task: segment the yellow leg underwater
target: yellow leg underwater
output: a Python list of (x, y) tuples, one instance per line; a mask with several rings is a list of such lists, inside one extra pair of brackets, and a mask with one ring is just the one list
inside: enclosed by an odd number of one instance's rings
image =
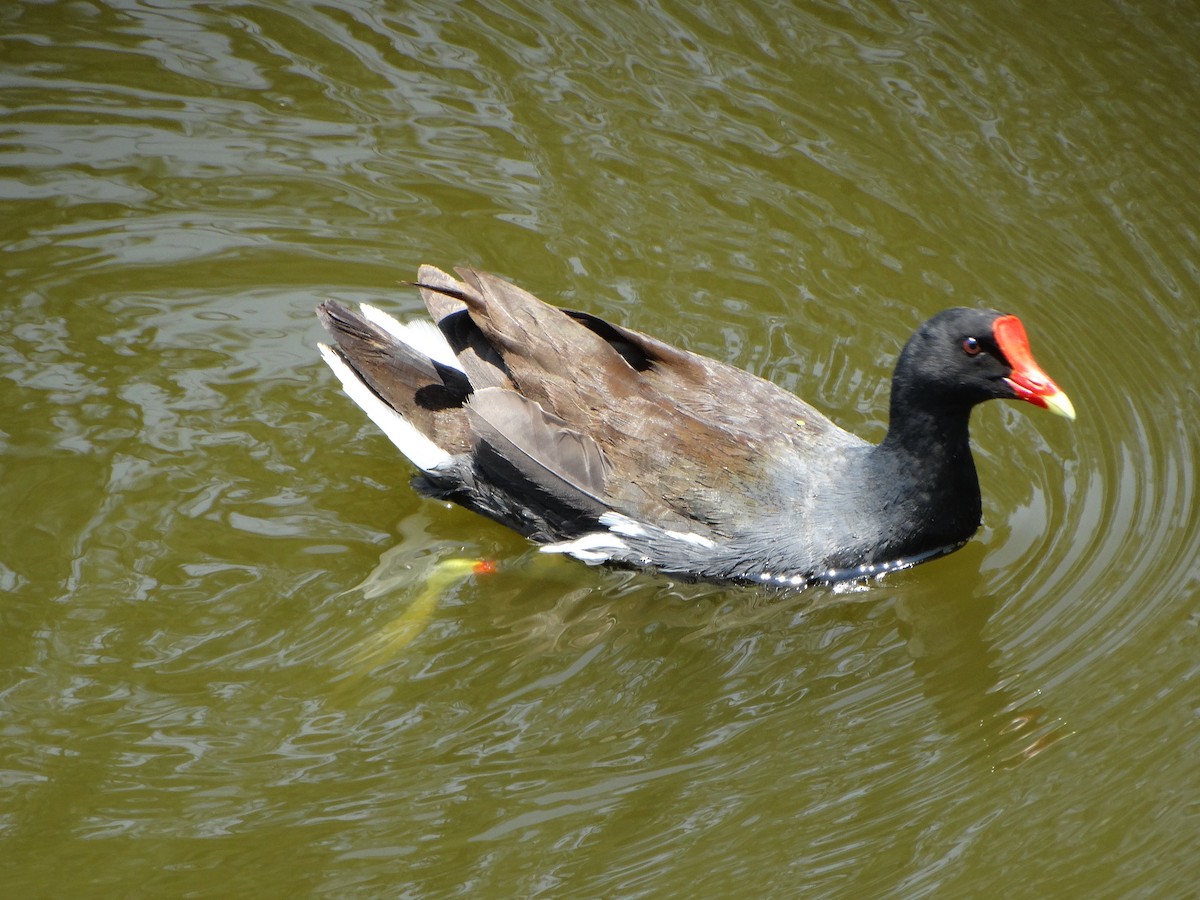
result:
[(361, 648), (350, 660), (356, 675), (363, 675), (389, 661), (424, 631), (431, 620), (439, 600), (448, 588), (472, 575), (489, 574), (496, 570), (493, 562), (458, 558), (451, 558), (438, 563), (420, 592), (405, 611), (382, 627), (376, 634), (366, 640)]

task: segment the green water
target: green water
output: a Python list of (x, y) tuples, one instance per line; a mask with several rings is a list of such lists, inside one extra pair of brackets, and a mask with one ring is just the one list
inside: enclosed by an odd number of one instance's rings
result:
[[(1200, 540), (1196, 482), (1200, 396), (1200, 13), (1191, 3), (605, 3), (513, 3), (0, 4), (0, 736), (0, 890), (9, 897), (779, 896), (1193, 896), (1200, 879)], [(1075, 426), (1025, 405), (989, 403), (973, 421), (986, 525), (965, 550), (858, 591), (771, 595), (602, 570), (540, 555), (498, 525), (415, 496), (408, 466), (339, 389), (316, 355), (318, 300), (373, 301), (402, 316), (421, 308), (406, 280), (421, 262), (492, 269), (550, 300), (599, 314), (771, 377), (869, 439), (883, 435), (891, 361), (915, 324), (946, 305), (986, 303), (1021, 315), (1040, 361), (1080, 411)], [(448, 559), (497, 559), (493, 576), (441, 577)]]

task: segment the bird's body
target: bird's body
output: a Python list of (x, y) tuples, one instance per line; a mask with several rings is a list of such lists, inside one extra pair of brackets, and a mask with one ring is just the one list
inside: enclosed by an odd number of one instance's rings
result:
[(360, 316), (328, 301), (317, 310), (336, 345), (321, 350), (346, 390), (422, 472), (416, 483), (427, 494), (455, 501), (523, 533), (546, 549), (587, 561), (650, 567), (699, 579), (799, 585), (901, 565), (947, 552), (964, 542), (979, 526), (981, 502), (967, 431), (971, 406), (990, 397), (1020, 397), (1067, 414), (1070, 402), (1033, 363), (1020, 321), (988, 310), (947, 310), (923, 325), (905, 348), (893, 379), (892, 424), (883, 443), (871, 446), (784, 389), (743, 371), (583, 313), (561, 310), (490, 274), (463, 268), (461, 281), (425, 265), (417, 282), (433, 321), (402, 324), (369, 306)]

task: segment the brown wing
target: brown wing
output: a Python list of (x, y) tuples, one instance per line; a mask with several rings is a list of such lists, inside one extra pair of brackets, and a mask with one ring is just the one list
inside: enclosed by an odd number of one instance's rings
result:
[[(585, 314), (566, 312), (495, 276), (472, 269), (459, 269), (461, 283), (431, 267), (423, 267), (420, 284), (428, 306), (457, 352), (473, 385), (502, 386), (532, 400), (571, 431), (594, 441), (605, 461), (601, 500), (626, 515), (666, 527), (690, 530), (705, 524), (720, 532), (737, 525), (734, 520), (773, 500), (777, 486), (772, 479), (772, 461), (790, 458), (799, 447), (837, 447), (859, 442), (813, 409), (773, 384), (745, 372)], [(562, 468), (552, 459), (546, 459), (549, 469)]]

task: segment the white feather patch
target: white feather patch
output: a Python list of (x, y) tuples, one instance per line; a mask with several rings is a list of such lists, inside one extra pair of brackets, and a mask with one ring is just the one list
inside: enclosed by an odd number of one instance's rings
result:
[(539, 548), (540, 552), (551, 553), (564, 553), (589, 564), (598, 564), (609, 560), (614, 552), (629, 550), (626, 543), (606, 532), (591, 532), (573, 540), (543, 545)]
[(369, 304), (360, 304), (360, 310), (364, 318), (419, 353), (441, 364), (462, 372), (462, 370), (452, 349), (440, 329), (431, 320), (419, 319), (406, 323), (401, 322), (389, 314)]
[(599, 521), (608, 528), (610, 532), (631, 537), (643, 537), (647, 535), (646, 528), (636, 521), (622, 514), (610, 510), (600, 516)]
[(660, 528), (656, 526), (648, 526), (620, 513), (610, 511), (601, 515), (599, 521), (608, 528), (610, 532), (632, 538), (662, 536), (699, 547), (712, 549), (718, 546), (715, 541), (694, 532), (683, 532)]
[(378, 397), (328, 344), (318, 344), (321, 355), (342, 384), (343, 389), (350, 398), (365, 411), (372, 421), (378, 426), (400, 451), (420, 469), (428, 471), (451, 460), (451, 455), (430, 440), (397, 412)]
[(708, 548), (716, 548), (718, 544), (710, 539), (694, 532), (682, 532), (671, 530), (664, 530), (664, 533), (674, 539), (688, 543), (699, 547)]

